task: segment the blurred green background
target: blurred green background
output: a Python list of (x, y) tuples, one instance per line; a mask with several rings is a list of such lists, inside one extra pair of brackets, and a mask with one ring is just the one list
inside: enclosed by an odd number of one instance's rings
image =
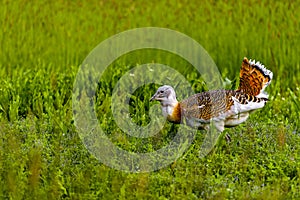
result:
[[(269, 1), (265, 0), (237, 1), (156, 1), (67, 1), (23, 0), (9, 1), (1, 0), (0, 5), (0, 84), (0, 199), (200, 199), (300, 199), (300, 129), (299, 125), (300, 95), (299, 87), (300, 67), (299, 61), (300, 49), (300, 1)], [(238, 77), (240, 65), (244, 56), (261, 61), (269, 69), (274, 72), (274, 80), (267, 90), (270, 95), (270, 101), (265, 108), (254, 113), (246, 123), (235, 128), (226, 130), (232, 137), (233, 142), (229, 144), (222, 140), (218, 146), (207, 157), (199, 159), (198, 153), (203, 137), (200, 130), (189, 150), (178, 160), (169, 167), (152, 173), (130, 174), (112, 169), (102, 164), (89, 153), (82, 143), (77, 133), (72, 120), (72, 87), (79, 66), (91, 50), (108, 37), (129, 29), (148, 26), (169, 28), (184, 33), (199, 42), (213, 58), (223, 77), (235, 81)], [(114, 85), (124, 73), (134, 65), (145, 61), (133, 55), (111, 65), (111, 71), (107, 72), (109, 82), (100, 82), (97, 109), (103, 119), (99, 122), (117, 144), (129, 149), (143, 145), (150, 151), (157, 145), (165, 145), (176, 126), (168, 124), (159, 136), (146, 140), (154, 146), (149, 146), (143, 141), (129, 138), (117, 129), (110, 112), (110, 96)], [(137, 123), (143, 124), (148, 111), (136, 113), (140, 108), (149, 107), (148, 99), (155, 91), (155, 87), (147, 87), (135, 93), (138, 99), (133, 105), (133, 117)], [(199, 75), (188, 67), (184, 73), (198, 93), (203, 89), (198, 83)], [(150, 51), (150, 56), (155, 57), (155, 53)], [(147, 94), (144, 100), (141, 94)]]

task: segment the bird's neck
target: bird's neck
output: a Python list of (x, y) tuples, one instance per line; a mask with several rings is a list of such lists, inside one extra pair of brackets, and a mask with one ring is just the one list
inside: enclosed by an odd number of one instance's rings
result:
[(164, 116), (170, 121), (176, 123), (180, 123), (181, 121), (181, 111), (180, 104), (176, 99), (174, 100), (173, 100), (161, 102), (162, 110)]

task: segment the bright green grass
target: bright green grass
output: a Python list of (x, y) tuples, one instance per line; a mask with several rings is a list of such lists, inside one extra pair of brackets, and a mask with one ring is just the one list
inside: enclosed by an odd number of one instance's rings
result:
[[(282, 2), (278, 1), (243, 1), (224, 3), (220, 1), (173, 1), (166, 3), (162, 1), (93, 1), (89, 3), (77, 1), (1, 1), (0, 8), (0, 130), (0, 199), (135, 199), (199, 199), (300, 199), (300, 128), (299, 123), (300, 99), (300, 64), (298, 58), (300, 54), (300, 12), (299, 1)], [(171, 166), (152, 173), (130, 174), (114, 170), (102, 164), (87, 151), (77, 133), (72, 118), (72, 88), (78, 68), (86, 56), (98, 43), (115, 34), (132, 28), (149, 26), (164, 27), (182, 32), (198, 41), (213, 58), (223, 76), (233, 80), (237, 78), (241, 62), (244, 56), (259, 60), (274, 72), (274, 80), (267, 90), (270, 95), (270, 102), (263, 109), (252, 114), (247, 122), (235, 128), (225, 130), (232, 136), (232, 142), (228, 145), (224, 140), (220, 140), (219, 145), (205, 158), (198, 159), (200, 145), (203, 139), (203, 132), (199, 131), (193, 143), (187, 152)], [(141, 151), (150, 151), (166, 144), (170, 138), (175, 127), (168, 123), (161, 134), (144, 142), (127, 136), (119, 131), (112, 119), (109, 103), (112, 90), (117, 81), (130, 67), (152, 61), (168, 64), (183, 73), (191, 83), (197, 93), (203, 90), (200, 77), (186, 62), (170, 59), (164, 60), (164, 52), (157, 54), (153, 51), (148, 51), (145, 56), (140, 57), (138, 52), (126, 55), (110, 66), (105, 79), (100, 83), (98, 109), (101, 127), (105, 129), (115, 144), (130, 150)], [(149, 98), (158, 86), (152, 86), (142, 88), (134, 94), (136, 98), (131, 108), (133, 120), (143, 125), (148, 123)]]

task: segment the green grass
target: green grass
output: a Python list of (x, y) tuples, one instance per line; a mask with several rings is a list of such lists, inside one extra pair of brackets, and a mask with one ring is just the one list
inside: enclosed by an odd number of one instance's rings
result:
[[(0, 6), (0, 183), (0, 199), (196, 199), (300, 199), (300, 124), (299, 120), (300, 102), (300, 63), (298, 59), (300, 52), (300, 12), (299, 1), (241, 1), (237, 2), (207, 1), (116, 1), (31, 1), (20, 0), (16, 1), (1, 1)], [(232, 136), (232, 142), (228, 144), (222, 139), (219, 144), (210, 154), (203, 158), (198, 157), (204, 132), (198, 131), (195, 139), (185, 154), (169, 167), (150, 173), (127, 173), (106, 167), (90, 154), (83, 144), (74, 125), (72, 110), (72, 94), (73, 82), (80, 65), (89, 52), (102, 41), (115, 34), (129, 29), (148, 26), (163, 27), (173, 29), (184, 33), (199, 42), (213, 58), (224, 78), (237, 79), (241, 62), (244, 56), (261, 61), (274, 72), (274, 79), (267, 90), (270, 95), (270, 101), (263, 109), (252, 114), (245, 124), (225, 131)], [(133, 66), (153, 61), (170, 65), (186, 76), (196, 92), (201, 92), (204, 87), (199, 76), (188, 63), (165, 52), (158, 53), (150, 50), (131, 53), (122, 57), (111, 65), (106, 73), (106, 78), (99, 82), (97, 108), (100, 125), (116, 145), (128, 150), (140, 152), (148, 152), (166, 145), (178, 127), (167, 123), (162, 132), (153, 138), (142, 139), (132, 138), (120, 131), (113, 120), (109, 103), (114, 86), (122, 75)], [(150, 105), (148, 99), (155, 91), (158, 85), (148, 85), (135, 92), (131, 104), (132, 119), (138, 124), (145, 125), (149, 122), (148, 114)]]

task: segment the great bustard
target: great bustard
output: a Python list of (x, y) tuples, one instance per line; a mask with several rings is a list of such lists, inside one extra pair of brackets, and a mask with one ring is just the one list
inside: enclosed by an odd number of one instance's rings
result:
[(265, 88), (269, 85), (274, 74), (263, 66), (260, 62), (250, 61), (244, 57), (240, 71), (240, 82), (237, 90), (227, 90), (223, 89), (217, 90), (213, 90), (196, 94), (180, 102), (177, 101), (174, 89), (170, 86), (166, 85), (159, 87), (156, 93), (152, 96), (151, 101), (156, 100), (160, 102), (161, 104), (163, 114), (170, 122), (177, 123), (185, 123), (190, 126), (200, 128), (209, 129), (211, 121), (218, 131), (222, 132), (225, 127), (229, 127), (236, 126), (248, 119), (249, 113), (264, 106), (268, 100), (268, 94), (264, 92)]

